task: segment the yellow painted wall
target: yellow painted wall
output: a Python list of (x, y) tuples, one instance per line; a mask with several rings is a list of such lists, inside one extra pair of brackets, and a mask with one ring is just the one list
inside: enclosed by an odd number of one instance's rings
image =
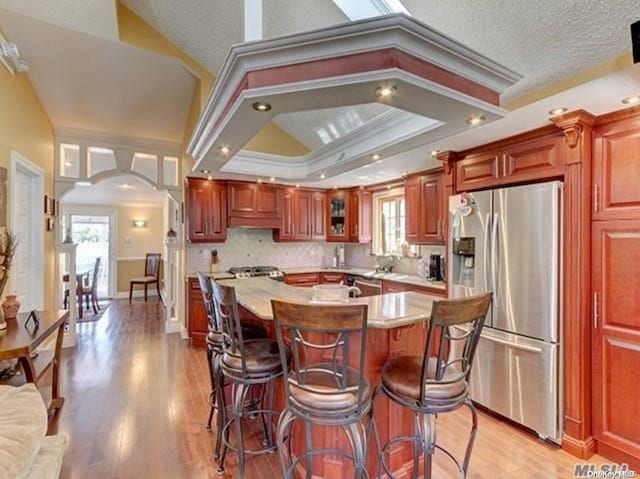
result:
[[(42, 168), (45, 173), (45, 193), (53, 197), (54, 187), (53, 179), (54, 161), (54, 137), (52, 125), (27, 75), (23, 73), (13, 76), (0, 64), (0, 166), (8, 168), (10, 163), (10, 152), (14, 150)], [(55, 252), (54, 233), (45, 231), (44, 258), (45, 278), (34, 278), (34, 281), (43, 281), (44, 291), (45, 308), (51, 308), (54, 304), (54, 279)], [(9, 196), (12, 186), (9, 182)], [(45, 220), (43, 215), (43, 225)]]

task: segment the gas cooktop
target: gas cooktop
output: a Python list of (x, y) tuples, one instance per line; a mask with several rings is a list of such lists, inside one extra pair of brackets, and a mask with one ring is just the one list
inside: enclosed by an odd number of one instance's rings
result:
[(284, 273), (276, 267), (270, 266), (246, 266), (242, 267), (234, 267), (229, 269), (229, 273), (233, 274), (237, 278), (246, 278), (266, 276), (273, 278), (280, 278), (284, 277)]

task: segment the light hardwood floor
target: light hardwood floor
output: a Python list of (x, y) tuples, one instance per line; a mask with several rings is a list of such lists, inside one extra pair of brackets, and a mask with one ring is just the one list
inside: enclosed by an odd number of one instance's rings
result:
[[(153, 301), (146, 304), (139, 300), (130, 307), (126, 301), (114, 301), (100, 322), (79, 324), (79, 347), (64, 352), (62, 388), (66, 401), (59, 431), (70, 438), (63, 465), (62, 478), (215, 478), (217, 467), (212, 457), (214, 435), (203, 427), (208, 411), (209, 385), (205, 349), (191, 347), (176, 334), (166, 336), (163, 329), (162, 307)], [(481, 413), (478, 437), (470, 468), (469, 478), (569, 478), (577, 460), (559, 449), (540, 442), (534, 437)], [(439, 442), (460, 454), (468, 425), (467, 412), (442, 416), (438, 423)], [(247, 478), (276, 478), (281, 476), (277, 455), (249, 458)], [(444, 458), (437, 458), (433, 478), (455, 477)], [(226, 478), (234, 477), (235, 455), (229, 454)], [(605, 460), (596, 456), (597, 463)]]

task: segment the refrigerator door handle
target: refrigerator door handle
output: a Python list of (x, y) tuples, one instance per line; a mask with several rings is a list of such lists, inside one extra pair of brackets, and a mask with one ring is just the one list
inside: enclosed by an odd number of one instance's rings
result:
[(484, 291), (488, 291), (489, 287), (488, 282), (488, 241), (490, 225), (490, 215), (491, 214), (487, 213), (485, 219), (484, 231), (483, 243), (483, 263), (484, 285)]
[(487, 336), (483, 334), (480, 336), (487, 340), (507, 346), (511, 348), (525, 351), (535, 353), (542, 353), (543, 351), (542, 349), (537, 347), (519, 344), (506, 340), (500, 339), (496, 337), (492, 336)]
[(499, 213), (494, 213), (492, 225), (491, 250), (491, 278), (493, 297), (493, 303), (495, 304), (497, 301), (497, 278), (496, 280), (497, 272), (497, 240)]

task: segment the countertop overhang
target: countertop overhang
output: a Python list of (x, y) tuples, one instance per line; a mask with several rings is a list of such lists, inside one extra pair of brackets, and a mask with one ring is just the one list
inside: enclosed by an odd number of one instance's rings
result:
[[(430, 318), (433, 302), (443, 299), (438, 297), (414, 292), (403, 292), (401, 293), (391, 293), (367, 297), (349, 299), (347, 304), (366, 304), (368, 308), (368, 327), (375, 329), (391, 329), (419, 323), (426, 321)], [(308, 304), (312, 302), (312, 288), (296, 288), (268, 278), (248, 278), (240, 279), (218, 280), (221, 284), (235, 287), (237, 303), (259, 318), (265, 320), (273, 320), (271, 300), (276, 299), (293, 303)]]

